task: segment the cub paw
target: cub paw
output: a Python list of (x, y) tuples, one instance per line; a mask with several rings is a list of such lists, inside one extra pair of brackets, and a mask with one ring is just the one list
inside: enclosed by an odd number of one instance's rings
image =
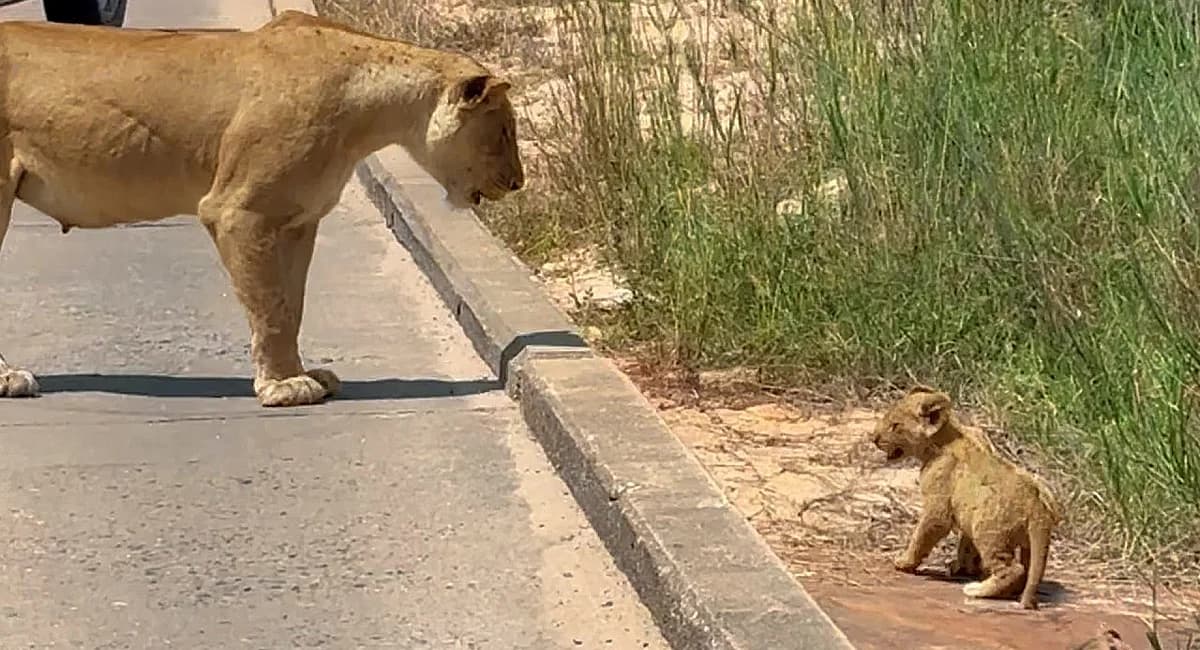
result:
[(328, 396), (332, 396), (340, 392), (341, 384), (340, 380), (336, 374), (330, 370), (321, 368), (307, 370), (305, 374), (318, 382), (326, 391)]
[(261, 405), (265, 407), (294, 406), (316, 404), (322, 402), (329, 393), (325, 387), (318, 379), (306, 374), (279, 380), (256, 380), (255, 385), (256, 394)]
[(13, 398), (38, 396), (40, 389), (38, 383), (32, 373), (26, 370), (0, 366), (0, 397), (8, 397)]

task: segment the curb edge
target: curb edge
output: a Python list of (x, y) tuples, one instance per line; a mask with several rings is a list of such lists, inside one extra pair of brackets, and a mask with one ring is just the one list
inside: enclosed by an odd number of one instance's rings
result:
[[(404, 155), (387, 149), (367, 157), (355, 171), (396, 239), (409, 250), (480, 353), (520, 407), (524, 420), (672, 647), (678, 650), (780, 650), (787, 647), (851, 650), (852, 644), (728, 500), (711, 476), (670, 431), (625, 374), (590, 349), (569, 320), (544, 295), (526, 267), (468, 210), (453, 210), (440, 201), (441, 189), (430, 180), (400, 181), (385, 161)], [(523, 304), (517, 312), (504, 310), (506, 300)]]

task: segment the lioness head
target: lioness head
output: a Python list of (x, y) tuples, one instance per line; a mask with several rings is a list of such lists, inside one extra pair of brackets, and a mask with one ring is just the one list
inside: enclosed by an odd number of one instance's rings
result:
[(885, 453), (889, 462), (895, 462), (907, 457), (927, 458), (933, 444), (931, 439), (947, 422), (951, 414), (951, 401), (948, 395), (925, 386), (918, 385), (910, 389), (905, 397), (901, 398), (882, 415), (872, 433), (872, 443)]
[(426, 157), (430, 174), (446, 189), (450, 202), (459, 207), (478, 205), (481, 199), (497, 200), (524, 186), (524, 174), (517, 144), (514, 110), (507, 95), (510, 83), (485, 72), (474, 71), (463, 75), (448, 85), (431, 117), (426, 135)]

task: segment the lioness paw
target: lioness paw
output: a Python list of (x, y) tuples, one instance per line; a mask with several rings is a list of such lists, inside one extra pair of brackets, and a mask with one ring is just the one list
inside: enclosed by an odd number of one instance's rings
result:
[(261, 405), (265, 407), (285, 406), (297, 406), (321, 403), (329, 393), (323, 384), (315, 378), (306, 374), (279, 380), (262, 380), (256, 381), (256, 393)]
[(340, 390), (341, 382), (337, 375), (331, 370), (320, 368), (307, 370), (306, 375), (316, 380), (326, 391), (328, 396), (336, 395)]
[(0, 397), (33, 397), (39, 394), (39, 386), (33, 374), (26, 370), (4, 367), (0, 369)]

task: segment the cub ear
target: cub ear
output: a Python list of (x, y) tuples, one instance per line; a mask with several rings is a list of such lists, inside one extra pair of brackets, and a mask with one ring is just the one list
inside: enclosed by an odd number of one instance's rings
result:
[(920, 393), (936, 393), (936, 390), (928, 385), (918, 383), (911, 386), (907, 391), (907, 395), (912, 395)]
[(502, 96), (511, 86), (509, 82), (495, 76), (487, 74), (470, 76), (457, 83), (451, 96), (465, 108), (473, 108), (483, 104), (491, 99)]
[(937, 433), (946, 422), (950, 414), (952, 406), (950, 398), (946, 393), (929, 390), (931, 391), (916, 391), (924, 395), (919, 404), (918, 410), (927, 436), (931, 436)]

